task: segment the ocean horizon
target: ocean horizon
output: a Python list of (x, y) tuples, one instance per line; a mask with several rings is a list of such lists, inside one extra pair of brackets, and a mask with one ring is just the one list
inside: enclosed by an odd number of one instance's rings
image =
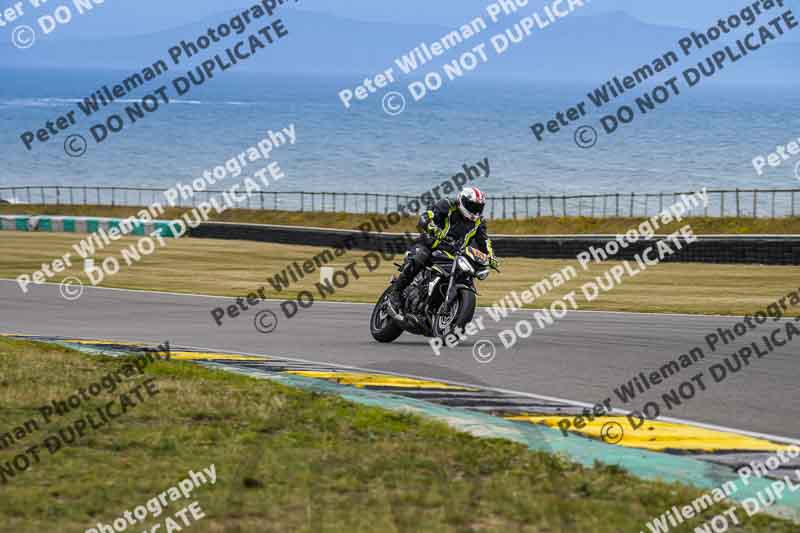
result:
[[(800, 97), (788, 86), (708, 84), (673, 98), (609, 136), (601, 131), (596, 146), (586, 150), (575, 145), (574, 128), (583, 123), (600, 130), (600, 118), (646, 89), (634, 91), (562, 131), (537, 142), (529, 126), (549, 120), (601, 85), (597, 82), (539, 82), (462, 79), (416, 103), (409, 98), (405, 112), (392, 117), (382, 111), (380, 94), (348, 110), (342, 106), (337, 93), (352, 84), (353, 76), (231, 73), (166, 104), (97, 145), (89, 136), (90, 127), (136, 103), (161, 83), (157, 81), (100, 109), (87, 118), (76, 105), (105, 84), (119, 83), (121, 71), (71, 70), (67, 80), (62, 70), (3, 70), (1, 75), (11, 82), (0, 87), (1, 147), (5, 162), (0, 171), (0, 186), (54, 185), (140, 187), (170, 187), (177, 181), (187, 181), (239, 154), (273, 131), (295, 124), (297, 143), (274, 150), (272, 156), (287, 175), (273, 190), (413, 193), (449, 178), (465, 165), (489, 158), (491, 177), (480, 185), (490, 194), (539, 193), (561, 194), (635, 192), (648, 193), (696, 190), (703, 188), (797, 188), (793, 164), (767, 169), (760, 177), (752, 166), (752, 159), (800, 137), (800, 117), (785, 110), (798, 108)], [(35, 130), (73, 110), (78, 124), (27, 151), (19, 136)], [(84, 157), (69, 157), (64, 150), (64, 139), (73, 132), (90, 140)]]

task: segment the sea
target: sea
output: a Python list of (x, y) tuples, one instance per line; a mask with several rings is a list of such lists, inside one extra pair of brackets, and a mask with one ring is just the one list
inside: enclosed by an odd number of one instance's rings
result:
[[(600, 119), (626, 103), (635, 108), (634, 98), (649, 90), (644, 86), (595, 112), (589, 104), (589, 115), (538, 142), (530, 129), (535, 122), (546, 122), (588, 96), (600, 83), (461, 79), (416, 101), (406, 93), (406, 111), (392, 117), (383, 110), (381, 91), (345, 110), (338, 96), (340, 90), (355, 87), (363, 79), (354, 76), (230, 73), (172, 101), (98, 144), (89, 136), (90, 127), (133, 104), (158, 86), (157, 81), (86, 118), (75, 105), (105, 84), (114, 86), (130, 72), (53, 70), (0, 70), (0, 187), (58, 185), (166, 188), (192, 179), (246, 150), (272, 132), (294, 124), (298, 140), (271, 153), (287, 177), (273, 185), (275, 191), (307, 191), (417, 193), (431, 188), (476, 162), (489, 158), (490, 176), (479, 185), (490, 195), (534, 193), (645, 193), (687, 191), (709, 188), (799, 188), (794, 160), (758, 175), (751, 162), (800, 137), (800, 96), (795, 87), (708, 84), (683, 93), (634, 118), (611, 135), (602, 130)], [(77, 124), (44, 143), (36, 142), (29, 151), (19, 138), (25, 131), (34, 131), (70, 111), (76, 111)], [(79, 133), (89, 140), (83, 157), (70, 157), (64, 151), (64, 138)], [(575, 129), (586, 124), (599, 132), (596, 144), (588, 149), (576, 145)]]

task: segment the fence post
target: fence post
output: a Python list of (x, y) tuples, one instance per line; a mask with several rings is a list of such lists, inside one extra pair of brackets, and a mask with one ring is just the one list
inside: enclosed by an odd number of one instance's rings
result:
[(795, 217), (795, 190), (791, 191), (791, 217)]
[(516, 195), (512, 195), (512, 216), (515, 221), (517, 219), (516, 200)]
[(635, 193), (632, 192), (631, 194), (630, 207), (630, 212), (629, 216), (632, 218), (633, 217), (634, 209), (634, 201)]
[(56, 186), (56, 205), (60, 205), (60, 187), (58, 186)]
[(529, 208), (529, 201), (530, 197), (527, 195), (526, 194), (525, 201), (525, 207), (526, 217), (524, 218), (528, 219), (532, 217), (530, 217)]
[(29, 185), (27, 188), (27, 194), (28, 204), (30, 205), (32, 202), (31, 188)]
[(757, 219), (757, 189), (753, 189), (753, 217)]
[(606, 216), (607, 204), (607, 197), (608, 197), (605, 193), (603, 196), (603, 207), (602, 218), (605, 218)]
[(596, 196), (594, 195), (592, 195), (591, 200), (591, 215), (590, 213), (591, 218), (595, 218), (595, 204)]
[(772, 192), (771, 205), (771, 218), (774, 219), (776, 214), (776, 192), (773, 188)]
[(721, 195), (720, 202), (720, 218), (724, 217), (725, 207), (725, 196), (724, 191), (720, 191), (720, 197)]
[(567, 212), (566, 195), (562, 195), (562, 200), (563, 216), (565, 217), (567, 216)]
[(541, 201), (541, 195), (539, 194), (537, 194), (537, 217), (541, 217), (542, 216)]
[(663, 211), (663, 192), (660, 192), (659, 195), (659, 213)]
[(736, 214), (737, 218), (740, 217), (740, 192), (739, 188), (736, 188)]

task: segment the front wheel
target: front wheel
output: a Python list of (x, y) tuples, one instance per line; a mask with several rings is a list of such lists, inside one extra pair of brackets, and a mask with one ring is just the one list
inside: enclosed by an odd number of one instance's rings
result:
[(373, 338), (378, 341), (384, 343), (388, 343), (394, 341), (403, 333), (403, 329), (397, 325), (389, 314), (387, 308), (387, 304), (388, 297), (391, 287), (389, 287), (381, 296), (373, 309), (370, 322), (370, 328)]
[(433, 322), (433, 333), (435, 337), (442, 338), (453, 332), (456, 328), (463, 329), (473, 318), (476, 305), (476, 301), (475, 294), (468, 290), (462, 289), (449, 309), (443, 314), (437, 315)]

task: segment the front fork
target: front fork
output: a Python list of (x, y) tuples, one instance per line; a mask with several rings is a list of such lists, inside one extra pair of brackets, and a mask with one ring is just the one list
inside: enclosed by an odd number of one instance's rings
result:
[(454, 287), (455, 283), (455, 277), (457, 265), (457, 257), (453, 262), (449, 279), (447, 291), (446, 295), (447, 295), (442, 307), (440, 310), (440, 314), (445, 314), (455, 300), (457, 296), (457, 292)]

